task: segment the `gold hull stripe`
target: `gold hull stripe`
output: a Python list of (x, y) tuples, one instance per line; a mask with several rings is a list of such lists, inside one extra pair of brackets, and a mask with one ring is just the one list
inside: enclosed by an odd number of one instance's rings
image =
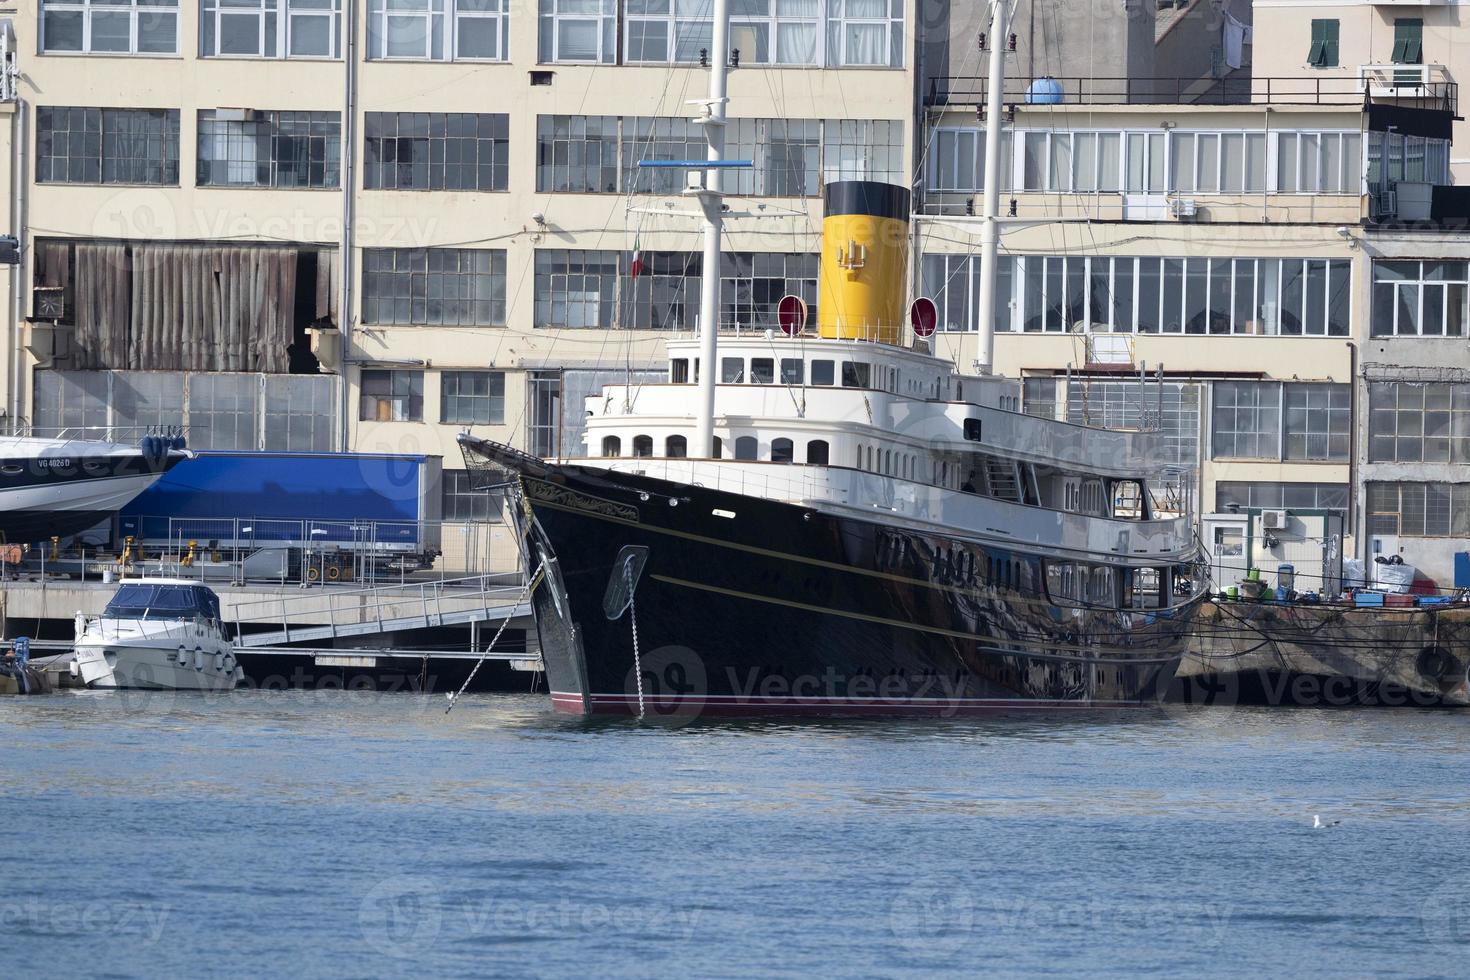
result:
[[(929, 626), (861, 613), (841, 610), (776, 597), (766, 596), (655, 574), (651, 574), (652, 579), (666, 584), (723, 595), (729, 597), (751, 600), (814, 613), (839, 617), (969, 641), (985, 643), (989, 638), (936, 626)], [(1048, 656), (1052, 659), (1093, 663), (1105, 663), (1102, 657), (1108, 654), (1124, 652), (1124, 648), (1087, 648), (1070, 645), (1050, 645), (1028, 640), (1008, 641), (1017, 646), (1046, 650), (1063, 650), (1077, 652), (1078, 656), (1026, 653), (1025, 657)], [(1153, 658), (1128, 658), (1119, 658), (1116, 662), (1134, 665), (1165, 664), (1174, 661), (1175, 657)], [(997, 651), (1003, 653), (1011, 652), (995, 647)]]

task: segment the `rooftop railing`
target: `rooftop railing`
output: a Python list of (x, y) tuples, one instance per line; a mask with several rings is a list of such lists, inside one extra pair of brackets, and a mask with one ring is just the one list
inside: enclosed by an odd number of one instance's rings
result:
[[(1458, 102), (1458, 85), (1416, 65), (1392, 66), (1401, 73), (1370, 73), (1371, 86), (1365, 84), (1364, 76), (1320, 75), (1297, 77), (1154, 78), (1100, 77), (1055, 77), (1058, 88), (1032, 95), (1029, 91), (1034, 82), (1020, 78), (1007, 78), (1004, 83), (1002, 101), (1018, 107), (1049, 104), (1072, 105), (1279, 105), (1360, 106), (1370, 100), (1455, 113)], [(988, 82), (984, 76), (939, 76), (930, 80), (925, 103), (930, 107), (983, 105), (987, 100)]]

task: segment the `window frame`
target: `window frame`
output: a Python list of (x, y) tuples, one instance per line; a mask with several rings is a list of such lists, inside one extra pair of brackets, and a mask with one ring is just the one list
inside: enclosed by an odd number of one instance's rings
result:
[[(503, 425), (505, 420), (505, 371), (469, 369), (439, 370), (440, 396), (439, 424), (464, 425)], [(484, 380), (486, 389), (484, 393), (462, 390), (465, 382), (478, 382)], [(459, 411), (467, 405), (471, 410), (467, 412)], [(478, 411), (482, 401), (484, 412)]]
[[(508, 193), (511, 151), (508, 113), (392, 112), (366, 112), (363, 119), (363, 189), (401, 192)], [(475, 175), (475, 186), (450, 186), (452, 173), (462, 175), (471, 167)], [(405, 174), (412, 180), (418, 166), (423, 166), (427, 183), (425, 187), (403, 182)], [(415, 147), (422, 141), (425, 160), (417, 159), (418, 149), (410, 149), (405, 160), (404, 146)], [(472, 165), (465, 161), (463, 151), (472, 146), (476, 159)], [(480, 185), (482, 169), (490, 172), (490, 187)], [(452, 128), (461, 130), (473, 119), (474, 133), (450, 132)], [(459, 154), (449, 153), (452, 140)], [(480, 161), (481, 153), (488, 153), (488, 161)], [(450, 155), (461, 157), (451, 163)]]
[[(501, 249), (442, 248), (364, 248), (361, 260), (360, 316), (363, 325), (412, 328), (426, 327), (499, 328), (506, 326), (507, 252)], [(459, 310), (456, 320), (430, 321), (429, 312), (436, 304), (442, 309)], [(488, 298), (481, 298), (475, 279), (487, 276)], [(387, 285), (406, 285), (406, 290), (381, 292)], [(400, 318), (397, 307), (407, 303), (408, 318)], [(477, 309), (485, 304), (488, 316), (479, 319)], [(442, 289), (437, 299), (429, 292), (437, 284)], [(476, 264), (488, 264), (487, 272), (474, 268)], [(443, 290), (450, 286), (457, 286), (454, 296)], [(392, 309), (391, 318), (383, 318), (384, 309)], [(422, 304), (423, 317), (416, 315), (417, 305)], [(457, 268), (446, 267), (452, 258)]]
[[(423, 423), (423, 384), (425, 372), (421, 369), (384, 369), (363, 367), (359, 373), (358, 386), (359, 403), (358, 422), (396, 422)], [(368, 405), (380, 406), (386, 402), (390, 407), (390, 414), (396, 416), (386, 419), (377, 418), (381, 411), (375, 411), (370, 418), (366, 413)], [(386, 381), (388, 390), (384, 392), (367, 392), (370, 374), (374, 382)], [(397, 411), (396, 404), (402, 401), (403, 417), (396, 417)], [(404, 390), (399, 391), (401, 380)]]
[[(288, 190), (339, 190), (341, 182), (341, 121), (339, 113), (328, 111), (260, 110), (253, 119), (235, 120), (218, 118), (218, 110), (199, 109), (196, 115), (196, 186), (214, 189), (245, 188), (264, 188)], [(300, 140), (308, 141), (304, 168), (308, 175), (308, 183), (281, 182), (280, 174), (294, 172), (283, 167), (281, 149)], [(268, 168), (270, 178), (267, 182), (225, 179), (221, 181), (207, 179), (206, 174), (219, 166), (229, 173), (236, 167), (250, 166), (258, 176), (262, 165)], [(268, 155), (263, 165), (258, 155), (251, 161), (230, 159), (228, 147), (250, 142), (257, 151), (264, 142)], [(314, 164), (312, 149), (318, 140), (322, 141), (321, 183), (310, 182), (310, 174)], [(226, 155), (223, 159), (205, 158), (205, 147), (217, 148), (221, 140), (225, 141)], [(305, 134), (283, 131), (285, 124), (306, 125), (309, 131)], [(318, 134), (313, 131), (318, 125), (335, 128), (335, 138), (329, 133)], [(247, 123), (263, 128), (252, 134), (243, 131)], [(212, 132), (213, 126), (206, 124), (224, 124), (225, 132)], [(229, 131), (234, 125), (242, 128), (238, 134)]]
[[(37, 184), (64, 184), (101, 186), (179, 187), (181, 179), (181, 149), (180, 110), (174, 109), (50, 106), (37, 106), (34, 164)], [(157, 167), (162, 179), (141, 181), (109, 179), (109, 132), (114, 140), (123, 138), (116, 127), (109, 129), (109, 121), (131, 120), (135, 117), (163, 120), (162, 133), (148, 135), (146, 139), (159, 138), (164, 152), (157, 161), (143, 160), (144, 167)], [(73, 157), (69, 152), (72, 139), (64, 138), (63, 154), (56, 154), (55, 134), (74, 134), (71, 124), (75, 121), (75, 113), (82, 113), (83, 135), (91, 135), (91, 114), (96, 116), (96, 180), (55, 179), (41, 176), (43, 165), (50, 163), (49, 172), (54, 172), (57, 159), (65, 162), (69, 173), (74, 159), (89, 161), (89, 157)], [(43, 127), (43, 119), (51, 120), (54, 113), (66, 113), (67, 128)], [(134, 158), (112, 156), (112, 168), (138, 165)], [(43, 136), (50, 144), (47, 152), (42, 149)]]
[[(182, 7), (180, 0), (124, 0), (107, 4), (98, 0), (37, 0), (37, 53), (47, 56), (159, 57), (163, 59), (182, 55), (180, 38)], [(94, 38), (93, 25), (95, 14), (126, 15), (129, 19), (129, 42), (126, 50), (96, 49), (93, 44)], [(46, 25), (48, 13), (77, 13), (81, 15), (81, 47), (74, 49), (47, 47), (48, 33)], [(140, 50), (139, 20), (144, 16), (170, 15), (174, 18), (173, 45), (171, 50)]]
[[(235, 5), (226, 5), (218, 0), (199, 0), (199, 58), (215, 59), (341, 61), (343, 0), (330, 0), (330, 6), (320, 7), (293, 6), (296, 0), (256, 0), (256, 6), (251, 8)], [(258, 37), (259, 53), (221, 52), (219, 48), (221, 39), (220, 20), (225, 17), (244, 17), (253, 12), (259, 17)], [(328, 22), (329, 51), (325, 54), (291, 54), (291, 39), (296, 29), (298, 19), (323, 20)], [(275, 51), (265, 51), (268, 34), (275, 36)], [(273, 30), (267, 31), (267, 21), (273, 18), (275, 22)]]
[[(374, 61), (505, 63), (509, 61), (509, 40), (510, 0), (480, 0), (500, 4), (496, 10), (460, 10), (458, 0), (425, 0), (422, 7), (392, 7), (393, 0), (368, 0), (366, 15), (365, 60)], [(497, 22), (497, 54), (490, 56), (464, 56), (457, 54), (462, 20), (492, 20)], [(389, 52), (389, 23), (392, 18), (424, 20), (426, 26), (423, 34), (424, 44), (422, 53), (396, 54)]]

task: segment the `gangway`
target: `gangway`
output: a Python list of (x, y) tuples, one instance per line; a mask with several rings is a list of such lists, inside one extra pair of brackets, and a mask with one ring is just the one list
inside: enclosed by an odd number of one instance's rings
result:
[[(532, 616), (523, 586), (498, 584), (502, 576), (486, 574), (461, 578), (343, 590), (328, 587), (318, 592), (238, 603), (233, 608), (238, 648), (258, 648), (446, 626), (500, 621)], [(279, 627), (246, 633), (249, 627)]]

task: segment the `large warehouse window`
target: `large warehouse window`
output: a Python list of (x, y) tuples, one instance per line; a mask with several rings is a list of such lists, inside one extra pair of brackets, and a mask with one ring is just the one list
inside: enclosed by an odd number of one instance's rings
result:
[(370, 324), (413, 325), (503, 326), (505, 322), (506, 292), (506, 251), (491, 249), (365, 249), (363, 260), (363, 321)]
[(417, 422), (423, 420), (423, 370), (368, 370), (361, 371), (359, 408), (359, 421), (408, 421)]
[(39, 106), (36, 111), (37, 142), (36, 181), (43, 183), (80, 183), (177, 185), (179, 181), (179, 152), (180, 134), (178, 110), (150, 109), (117, 109)]
[(364, 119), (366, 159), (363, 186), (368, 189), (502, 191), (508, 189), (509, 117), (505, 114), (367, 112)]
[(445, 371), (440, 374), (441, 396), (439, 422), (459, 424), (502, 424), (504, 420), (505, 376), (503, 372), (483, 371)]
[(1407, 482), (1367, 482), (1366, 487), (1367, 534), (1470, 538), (1470, 483)]
[(584, 328), (613, 326), (620, 254), (611, 251), (542, 249), (535, 252), (535, 296), (534, 325), (538, 327)]
[(1470, 463), (1470, 384), (1397, 382), (1374, 382), (1369, 385), (1369, 441), (1368, 458), (1370, 462), (1439, 462)]
[(340, 180), (340, 118), (335, 112), (237, 112), (200, 110), (198, 121), (198, 183), (202, 186), (231, 186), (337, 188)]

